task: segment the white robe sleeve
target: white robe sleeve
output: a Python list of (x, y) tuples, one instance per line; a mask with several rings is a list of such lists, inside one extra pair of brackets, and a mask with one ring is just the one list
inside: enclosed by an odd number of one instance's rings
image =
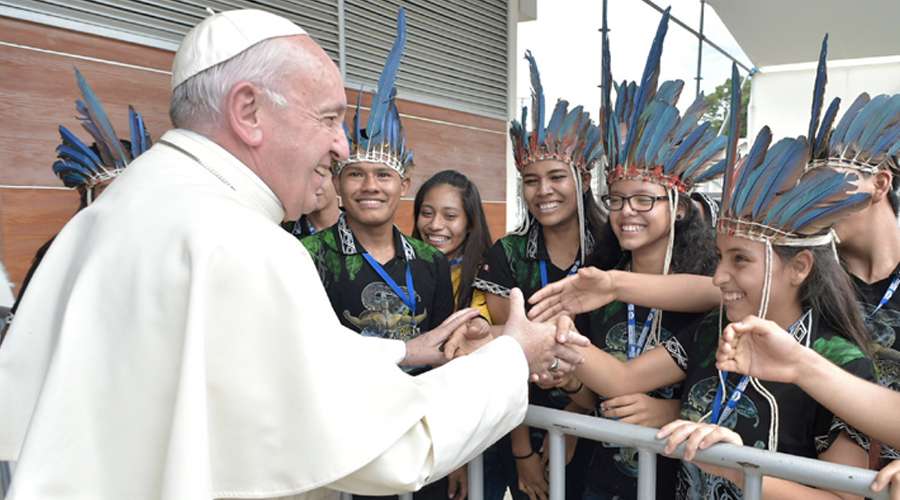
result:
[[(392, 447), (361, 469), (328, 486), (334, 489), (353, 493), (384, 494), (415, 490), (446, 475), (469, 461), (523, 421), (527, 405), (527, 390), (521, 390), (528, 376), (528, 365), (521, 348), (515, 340), (502, 336), (470, 356), (460, 358), (416, 378), (425, 385), (425, 393), (429, 395), (425, 418), (397, 441)], [(502, 407), (519, 408), (520, 411), (507, 414), (497, 410)], [(498, 398), (506, 403), (498, 406)]]

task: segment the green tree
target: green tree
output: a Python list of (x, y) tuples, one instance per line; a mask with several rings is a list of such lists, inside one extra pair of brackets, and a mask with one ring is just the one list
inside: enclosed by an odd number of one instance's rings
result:
[[(719, 130), (727, 116), (730, 100), (731, 79), (729, 78), (723, 83), (717, 86), (714, 91), (705, 97), (707, 107), (707, 111), (703, 114), (703, 119), (711, 122), (712, 126), (715, 130)], [(746, 137), (747, 131), (747, 112), (750, 94), (751, 79), (748, 78), (743, 81), (741, 93), (741, 107), (738, 126), (738, 137)]]

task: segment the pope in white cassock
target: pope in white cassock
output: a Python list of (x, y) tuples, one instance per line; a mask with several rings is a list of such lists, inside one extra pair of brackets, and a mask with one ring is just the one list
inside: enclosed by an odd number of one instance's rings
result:
[(586, 339), (570, 332), (567, 319), (552, 326), (526, 322), (519, 295), (513, 294), (513, 314), (502, 336), (475, 353), (414, 378), (401, 371), (396, 363), (435, 364), (443, 357), (436, 347), (475, 312), (460, 311), (442, 326), (409, 342), (364, 338), (340, 326), (307, 253), (278, 223), (310, 209), (329, 163), (348, 157), (342, 125), (346, 103), (340, 72), (317, 44), (289, 20), (257, 10), (223, 12), (206, 19), (186, 35), (173, 63), (171, 116), (175, 126), (113, 182), (98, 201), (79, 213), (61, 231), (36, 274), (0, 354), (0, 459), (19, 460), (8, 498), (105, 500), (324, 497), (336, 489), (372, 495), (413, 490), (457, 468), (522, 421), (527, 403), (527, 379), (569, 372), (581, 359), (573, 344), (585, 345)]

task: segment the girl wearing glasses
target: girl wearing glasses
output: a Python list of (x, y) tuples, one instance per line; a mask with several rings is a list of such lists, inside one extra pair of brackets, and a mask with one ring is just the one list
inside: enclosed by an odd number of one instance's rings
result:
[[(698, 123), (705, 108), (702, 94), (681, 118), (675, 106), (683, 85), (683, 81), (667, 81), (657, 89), (653, 87), (644, 113), (635, 105), (641, 89), (633, 85), (621, 85), (616, 109), (602, 114), (608, 120), (602, 127), (613, 136), (606, 146), (608, 158), (607, 177), (608, 193), (600, 199), (609, 211), (609, 221), (605, 228), (625, 253), (616, 269), (649, 275), (677, 273), (711, 276), (716, 264), (712, 227), (692, 202), (690, 193), (697, 184), (713, 179), (722, 174), (725, 141), (706, 123)], [(633, 359), (663, 343), (701, 318), (700, 314), (665, 312), (657, 308), (650, 309), (625, 301), (614, 301), (599, 309), (577, 317), (579, 331), (588, 332), (594, 346), (622, 361)], [(583, 499), (635, 498), (638, 472), (637, 449), (602, 443), (594, 449)], [(678, 418), (681, 387), (676, 383), (646, 393), (636, 392), (604, 400), (598, 409), (601, 416), (643, 426), (660, 427)], [(656, 491), (659, 498), (671, 498), (674, 493), (678, 461), (661, 457), (658, 462)], [(573, 379), (565, 388), (582, 405), (596, 407), (594, 393)], [(579, 369), (579, 374), (589, 378), (600, 375), (603, 365), (587, 363)], [(659, 61), (651, 55), (647, 70), (658, 73)], [(635, 130), (629, 126), (640, 116), (647, 121)], [(625, 109), (636, 109), (632, 115), (626, 115)], [(625, 130), (625, 136), (614, 137)]]

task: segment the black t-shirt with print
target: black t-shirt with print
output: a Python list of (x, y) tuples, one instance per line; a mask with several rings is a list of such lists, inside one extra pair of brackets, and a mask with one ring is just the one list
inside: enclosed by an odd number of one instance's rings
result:
[[(595, 447), (587, 479), (586, 487), (591, 491), (625, 499), (636, 498), (638, 470), (638, 452), (636, 448), (628, 448), (601, 442)], [(587, 314), (579, 315), (576, 321), (579, 330), (587, 335), (595, 346), (623, 361), (627, 360), (628, 331), (627, 326), (627, 304), (620, 302), (613, 302), (604, 307)], [(664, 312), (658, 341), (648, 335), (646, 351), (651, 349), (686, 329), (690, 329), (703, 315), (695, 314)], [(674, 498), (675, 480), (680, 461), (660, 456), (657, 459), (657, 499)], [(656, 398), (681, 400), (681, 383), (649, 392), (649, 396)], [(650, 309), (635, 305), (635, 333), (639, 338)]]
[(301, 240), (313, 259), (332, 306), (343, 324), (363, 335), (407, 341), (440, 325), (453, 311), (453, 295), (448, 261), (440, 251), (423, 242), (406, 236), (394, 227), (395, 257), (382, 266), (406, 294), (406, 265), (410, 265), (416, 297), (416, 306), (413, 314), (400, 298), (363, 257), (365, 250), (356, 239), (343, 213), (337, 224)]
[[(566, 277), (574, 268), (560, 269), (552, 263), (544, 241), (542, 227), (535, 222), (526, 234), (509, 234), (500, 239), (489, 249), (473, 286), (485, 293), (506, 297), (512, 288), (520, 288), (526, 301), (526, 310), (530, 310), (531, 305), (527, 301), (536, 292), (542, 288), (540, 261), (546, 262), (547, 282), (552, 283)], [(570, 401), (569, 396), (557, 389), (545, 390), (530, 383), (530, 403), (562, 410)], [(588, 250), (592, 250), (594, 245), (592, 239), (586, 243)]]
[[(900, 392), (900, 290), (893, 294), (889, 301), (876, 312), (872, 314), (882, 299), (896, 276), (900, 275), (900, 264), (889, 277), (870, 284), (866, 283), (850, 273), (850, 275), (857, 290), (857, 298), (862, 308), (862, 313), (870, 334), (876, 343), (874, 357), (876, 378), (879, 384)], [(891, 461), (900, 459), (900, 450), (888, 446), (882, 443), (881, 448), (882, 467)]]
[[(745, 445), (812, 458), (828, 449), (841, 432), (845, 430), (852, 439), (858, 439), (859, 435), (795, 385), (754, 380), (746, 389), (735, 410), (721, 424), (737, 432)], [(719, 334), (719, 311), (714, 311), (705, 316), (695, 328), (686, 330), (663, 343), (666, 350), (686, 375), (683, 385), (681, 412), (681, 419), (696, 421), (709, 421), (718, 384), (715, 356)], [(853, 342), (831, 331), (812, 313), (812, 324), (808, 334), (801, 327), (794, 332), (798, 340), (845, 370), (865, 379), (873, 380), (873, 364)], [(676, 492), (679, 499), (742, 499), (742, 492), (736, 485), (721, 477), (705, 474), (692, 464), (683, 463), (679, 471)], [(723, 397), (728, 398), (740, 379), (740, 375), (729, 374), (726, 382), (727, 392)]]

